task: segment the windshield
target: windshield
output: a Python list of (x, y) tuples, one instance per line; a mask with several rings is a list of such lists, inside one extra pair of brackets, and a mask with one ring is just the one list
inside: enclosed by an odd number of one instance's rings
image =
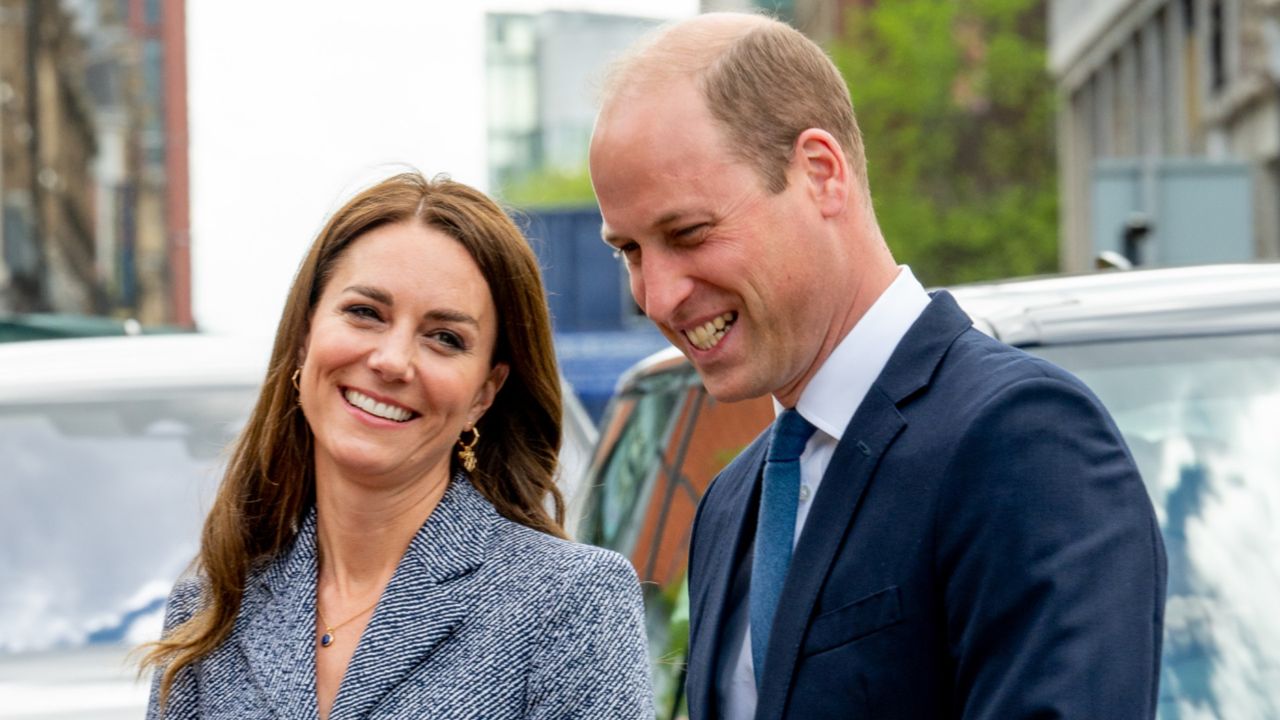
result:
[(1112, 414), (1124, 434), (1153, 499), (1168, 551), (1169, 578), (1159, 716), (1166, 719), (1200, 717), (1280, 717), (1280, 618), (1274, 610), (1280, 594), (1280, 565), (1275, 562), (1280, 532), (1280, 334), (1154, 340), (1032, 349), (1075, 373), (1093, 389)]
[(103, 643), (134, 643), (159, 638), (164, 600), (173, 583), (195, 556), (200, 528), (221, 474), (225, 448), (244, 422), (256, 394), (252, 388), (177, 391), (91, 402), (0, 405), (0, 630), (0, 655)]

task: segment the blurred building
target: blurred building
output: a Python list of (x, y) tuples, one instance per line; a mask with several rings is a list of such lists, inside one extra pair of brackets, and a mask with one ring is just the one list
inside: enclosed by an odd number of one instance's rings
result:
[(1062, 216), (1061, 266), (1070, 272), (1090, 268), (1099, 252), (1119, 252), (1137, 264), (1180, 264), (1280, 256), (1280, 3), (1276, 0), (1053, 0), (1049, 6), (1049, 63), (1060, 94), (1059, 128)]
[(4, 221), (0, 236), (0, 313), (39, 311), (133, 317), (145, 324), (191, 325), (186, 124), (185, 9), (181, 0), (0, 0), (0, 196), (3, 200)]
[[(489, 14), (486, 19), (486, 48), (489, 186), (498, 192), (531, 179), (557, 174), (582, 176), (586, 167), (589, 142), (598, 106), (597, 96), (604, 72), (612, 59), (660, 22), (653, 19), (583, 12), (550, 11), (537, 14)], [(601, 217), (594, 203), (589, 201), (578, 207), (528, 209), (516, 217), (531, 240), (543, 269), (555, 331), (555, 342), (562, 371), (594, 418), (598, 420), (621, 372), (646, 355), (667, 346), (667, 342), (639, 313), (629, 294), (625, 270), (600, 240)]]
[(92, 108), (84, 84), (84, 43), (73, 27), (71, 16), (57, 3), (25, 0), (0, 0), (0, 214), (0, 310), (24, 311), (72, 308), (79, 312), (100, 313), (107, 309), (106, 295), (95, 281), (93, 234), (93, 188), (89, 173), (97, 148)]
[(575, 172), (586, 166), (586, 153), (597, 108), (596, 95), (601, 77), (610, 60), (660, 22), (654, 19), (584, 12), (551, 11), (535, 14), (489, 14), (486, 18), (486, 61), (489, 171), (491, 188), (499, 189), (518, 182), (533, 173), (544, 170)]

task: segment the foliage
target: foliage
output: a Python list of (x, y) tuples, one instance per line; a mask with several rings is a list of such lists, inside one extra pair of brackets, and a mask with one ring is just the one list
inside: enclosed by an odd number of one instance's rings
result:
[(572, 170), (542, 169), (528, 174), (517, 181), (499, 188), (499, 194), (505, 202), (518, 207), (527, 208), (570, 207), (595, 206), (596, 200), (585, 164), (580, 169)]
[(1049, 272), (1057, 268), (1057, 197), (1053, 131), (1055, 94), (1045, 66), (1045, 0), (893, 0), (849, 7), (845, 37), (829, 49), (850, 87), (865, 143), (874, 205), (881, 228), (898, 261), (907, 263), (927, 285)]

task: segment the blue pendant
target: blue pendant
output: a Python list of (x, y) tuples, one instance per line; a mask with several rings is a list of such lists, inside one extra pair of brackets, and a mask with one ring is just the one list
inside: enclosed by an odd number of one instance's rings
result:
[(320, 641), (322, 647), (329, 647), (333, 642), (334, 639), (331, 633), (325, 633), (322, 637)]

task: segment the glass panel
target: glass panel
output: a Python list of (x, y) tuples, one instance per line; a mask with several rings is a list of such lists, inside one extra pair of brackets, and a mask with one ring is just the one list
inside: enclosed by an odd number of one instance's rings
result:
[(697, 381), (678, 373), (663, 373), (642, 379), (634, 391), (616, 402), (607, 424), (622, 423), (617, 439), (595, 482), (597, 488), (586, 536), (589, 542), (629, 554), (635, 527), (641, 523), (645, 515), (641, 500), (649, 481), (661, 466), (670, 431), (677, 414), (677, 406), (689, 384)]
[(134, 643), (159, 637), (163, 603), (173, 582), (195, 555), (201, 525), (220, 475), (226, 445), (240, 429), (255, 399), (254, 389), (178, 390), (161, 397), (127, 397), (106, 401), (0, 407), (0, 505), (4, 515), (0, 527), (0, 654), (105, 643)]
[(1129, 445), (1154, 501), (1170, 560), (1159, 717), (1166, 720), (1207, 717), (1280, 717), (1280, 621), (1274, 609), (1280, 593), (1280, 566), (1273, 557), (1280, 544), (1280, 444), (1276, 440), (1280, 419), (1280, 334), (1174, 339), (1041, 349), (1034, 351), (1072, 370), (1094, 390), (1113, 415)]

